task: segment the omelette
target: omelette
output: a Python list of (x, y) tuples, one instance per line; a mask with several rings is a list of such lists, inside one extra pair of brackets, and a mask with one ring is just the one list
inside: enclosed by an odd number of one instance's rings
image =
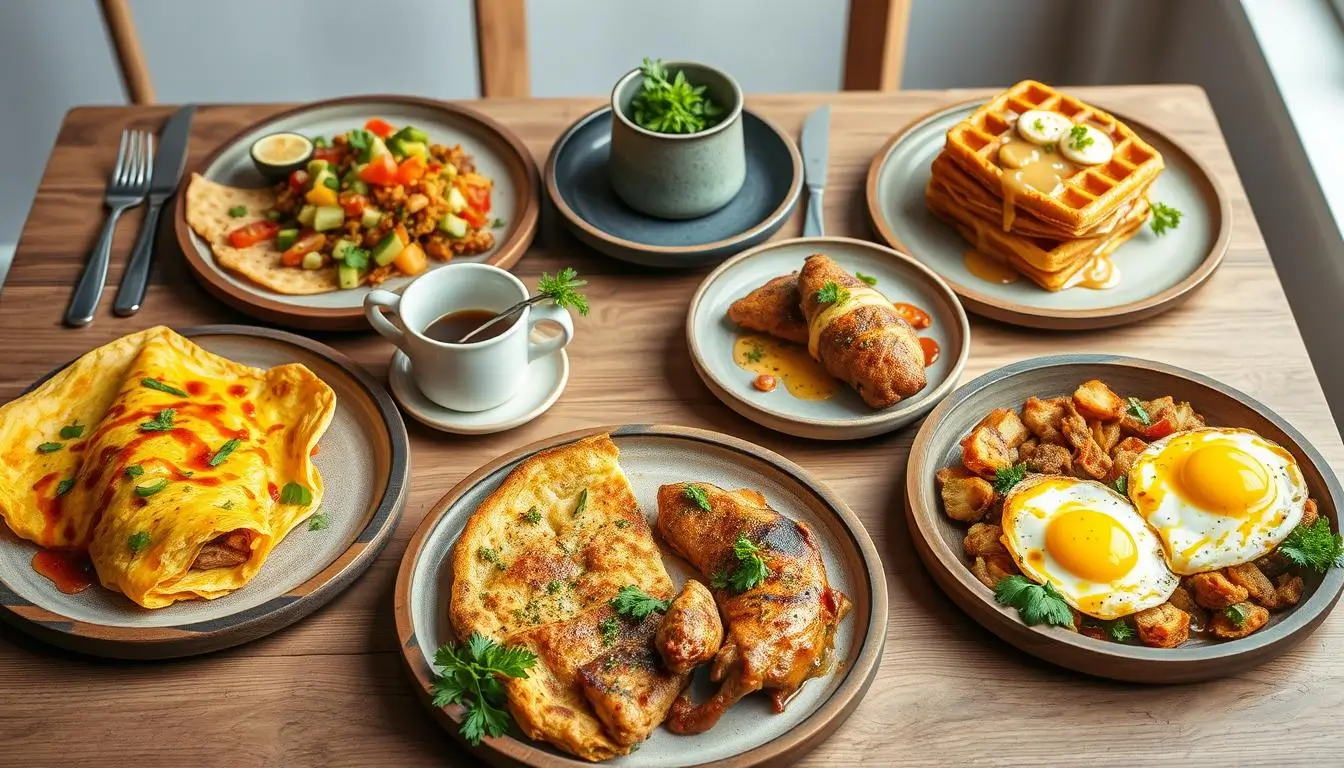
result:
[(160, 608), (181, 600), (220, 597), (246, 585), (261, 567), (274, 546), (321, 505), (324, 484), (311, 458), (335, 411), (335, 393), (300, 363), (260, 370), (214, 355), (163, 326), (123, 337), (90, 352), (25, 395), (0, 408), (0, 454), (8, 471), (0, 481), (0, 516), (15, 534), (44, 548), (86, 550), (101, 583), (146, 608)]

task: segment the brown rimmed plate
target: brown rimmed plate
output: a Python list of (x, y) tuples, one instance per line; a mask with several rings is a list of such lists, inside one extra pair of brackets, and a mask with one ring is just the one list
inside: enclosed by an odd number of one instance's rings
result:
[(47, 642), (79, 652), (116, 658), (159, 659), (202, 654), (254, 640), (292, 624), (330, 601), (364, 572), (390, 540), (404, 505), (409, 481), (409, 447), (405, 426), (391, 398), (369, 374), (335, 349), (289, 333), (266, 328), (220, 325), (187, 329), (179, 332), (211, 352), (245, 364), (264, 367), (297, 361), (307, 366), (337, 393), (337, 409), (314, 460), (323, 477), (326, 489), (322, 509), (331, 522), (329, 528), (313, 531), (302, 523), (276, 546), (258, 574), (244, 587), (219, 599), (186, 601), (155, 610), (141, 608), (122, 595), (95, 584), (75, 595), (64, 594), (31, 567), (36, 547), (5, 530), (0, 535), (0, 618)]
[(1123, 395), (1145, 399), (1165, 395), (1191, 403), (1210, 425), (1248, 428), (1288, 449), (1296, 458), (1319, 509), (1339, 531), (1339, 504), (1344, 495), (1340, 483), (1323, 456), (1291, 425), (1248, 395), (1194, 372), (1157, 362), (1110, 355), (1060, 355), (1027, 360), (994, 370), (962, 386), (930, 414), (913, 442), (906, 475), (906, 516), (917, 551), (941, 588), (971, 617), (1016, 647), (1050, 662), (1090, 675), (1143, 683), (1182, 683), (1229, 675), (1244, 671), (1288, 651), (1314, 631), (1337, 601), (1344, 586), (1344, 569), (1335, 568), (1322, 575), (1304, 574), (1307, 584), (1298, 606), (1272, 613), (1268, 626), (1245, 638), (1225, 642), (1194, 637), (1176, 649), (1151, 648), (1093, 639), (1058, 628), (1025, 626), (1014, 610), (997, 605), (992, 592), (971, 574), (961, 548), (966, 527), (944, 516), (935, 477), (940, 468), (960, 463), (959, 441), (993, 408), (1019, 408), (1029, 396), (1069, 395), (1083, 382), (1096, 377)]
[[(837, 631), (835, 673), (808, 681), (782, 714), (774, 714), (765, 695), (744, 697), (710, 732), (694, 736), (678, 736), (660, 728), (634, 754), (618, 759), (621, 766), (730, 766), (736, 768), (792, 762), (826, 738), (855, 708), (875, 677), (885, 638), (888, 614), (886, 584), (878, 552), (858, 518), (838, 497), (785, 458), (751, 443), (714, 432), (677, 426), (626, 425), (576, 431), (539, 441), (494, 460), (458, 483), (427, 515), (410, 542), (399, 569), (394, 596), (395, 619), (403, 657), (417, 694), (444, 728), (457, 737), (463, 712), (459, 705), (440, 710), (430, 704), (433, 653), (438, 646), (455, 639), (447, 618), (452, 579), (450, 553), (469, 516), (520, 462), (537, 452), (607, 431), (621, 451), (620, 462), (646, 515), (654, 519), (658, 485), (696, 478), (728, 488), (751, 488), (761, 491), (775, 510), (810, 525), (824, 559), (832, 585), (849, 595), (855, 607)], [(485, 741), (474, 752), (493, 765), (580, 766), (589, 764), (515, 732)], [(664, 562), (677, 585), (693, 572), (690, 566), (664, 550)], [(707, 686), (706, 668), (700, 668), (692, 685)]]
[(1139, 121), (1116, 115), (1163, 155), (1166, 167), (1153, 184), (1148, 196), (1183, 211), (1179, 228), (1159, 237), (1145, 224), (1133, 238), (1116, 250), (1112, 260), (1121, 273), (1120, 284), (1103, 291), (1077, 287), (1050, 293), (1024, 277), (1005, 285), (990, 283), (968, 272), (962, 257), (971, 247), (953, 227), (935, 218), (925, 204), (924, 191), (930, 176), (930, 164), (944, 145), (946, 131), (984, 103), (983, 99), (947, 107), (915, 121), (891, 138), (872, 160), (867, 178), (866, 193), (869, 220), (880, 239), (920, 260), (947, 280), (971, 312), (1015, 325), (1056, 330), (1078, 330), (1111, 327), (1141, 320), (1178, 306), (1208, 279), (1220, 264), (1231, 234), (1231, 208), (1227, 197), (1208, 168), (1171, 138)]
[[(250, 145), (263, 135), (283, 131), (326, 137), (363, 126), (370, 117), (379, 117), (397, 126), (410, 124), (427, 131), (432, 142), (450, 145), (461, 143), (465, 151), (474, 158), (478, 172), (494, 180), (491, 215), (505, 224), (494, 232), (496, 244), (482, 255), (455, 257), (509, 268), (521, 258), (536, 234), (540, 207), (539, 184), (535, 164), (521, 140), (505, 126), (473, 110), (446, 102), (403, 96), (359, 96), (312, 103), (288, 110), (242, 129), (189, 171), (182, 184), (188, 184), (191, 171), (223, 184), (240, 187), (267, 186), (250, 159)], [(185, 194), (178, 194), (173, 211), (176, 238), (193, 273), (211, 294), (242, 312), (267, 322), (307, 330), (362, 330), (368, 328), (362, 307), (368, 286), (300, 297), (273, 292), (219, 267), (207, 243), (194, 233), (185, 217)], [(395, 290), (412, 280), (403, 276), (387, 281), (380, 287)], [(447, 263), (431, 260), (431, 268)]]

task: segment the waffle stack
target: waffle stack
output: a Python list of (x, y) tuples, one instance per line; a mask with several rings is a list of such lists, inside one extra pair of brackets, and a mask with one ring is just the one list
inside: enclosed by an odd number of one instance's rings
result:
[[(1016, 84), (949, 129), (944, 148), (932, 164), (932, 176), (926, 189), (926, 204), (935, 215), (956, 227), (975, 250), (1007, 265), (1049, 291), (1058, 291), (1075, 283), (1086, 268), (1133, 236), (1150, 215), (1147, 191), (1164, 167), (1161, 155), (1115, 117), (1041, 83), (1029, 80)], [(1001, 155), (1007, 142), (1026, 148), (1016, 126), (1018, 117), (1032, 110), (1060, 114), (1073, 125), (1090, 126), (1109, 138), (1114, 148), (1108, 160), (1094, 164), (1071, 162), (1058, 153), (1057, 142), (1042, 145), (1035, 157), (1055, 170), (1030, 177), (1035, 183), (1023, 183), (1024, 175)]]

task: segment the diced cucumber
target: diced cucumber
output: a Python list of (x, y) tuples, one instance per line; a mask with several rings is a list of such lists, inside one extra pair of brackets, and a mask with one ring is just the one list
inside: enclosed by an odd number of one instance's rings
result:
[(363, 277), (363, 270), (343, 264), (338, 267), (338, 277), (340, 288), (345, 289), (352, 289), (357, 287), (361, 284)]
[(338, 206), (318, 206), (315, 210), (311, 227), (318, 232), (328, 231), (339, 228), (344, 222), (344, 210)]
[(449, 190), (448, 197), (449, 210), (454, 214), (459, 213), (467, 207), (467, 201), (461, 191), (455, 186)]
[(441, 231), (454, 238), (460, 238), (465, 237), (468, 227), (467, 221), (451, 213), (447, 213), (440, 221), (438, 227)]
[(458, 175), (458, 169), (453, 163), (445, 163), (439, 174), (445, 179), (449, 181), (455, 180)]
[(373, 228), (378, 226), (382, 219), (382, 212), (371, 207), (366, 207), (363, 211), (361, 217), (361, 226), (365, 228)]
[(306, 169), (310, 177), (316, 176), (320, 173), (329, 169), (331, 164), (326, 160), (320, 159), (313, 159), (308, 162)]
[(300, 210), (296, 220), (305, 227), (312, 227), (314, 222), (314, 218), (317, 208), (316, 206), (309, 204), (305, 204)]
[(393, 261), (401, 252), (405, 246), (395, 232), (390, 232), (375, 246), (372, 252), (372, 259), (380, 266), (385, 266)]
[(292, 228), (288, 229), (282, 229), (278, 231), (275, 240), (275, 247), (282, 251), (287, 250), (297, 241), (299, 233), (298, 229)]
[(422, 143), (428, 143), (429, 139), (428, 134), (423, 130), (407, 125), (402, 130), (410, 140)]
[(399, 144), (399, 153), (405, 157), (416, 156), (427, 159), (429, 155), (428, 146), (421, 142), (402, 140)]
[(301, 265), (303, 269), (310, 270), (320, 269), (323, 265), (324, 261), (321, 253), (317, 251), (312, 251), (304, 255)]
[(369, 146), (365, 160), (367, 162), (382, 155), (391, 154), (384, 140), (376, 135), (370, 134)]
[(356, 247), (356, 243), (348, 238), (341, 238), (336, 241), (333, 247), (331, 254), (334, 259), (338, 261), (345, 261), (347, 251)]
[(361, 179), (355, 178), (350, 183), (348, 187), (351, 191), (360, 194), (369, 194), (369, 185)]

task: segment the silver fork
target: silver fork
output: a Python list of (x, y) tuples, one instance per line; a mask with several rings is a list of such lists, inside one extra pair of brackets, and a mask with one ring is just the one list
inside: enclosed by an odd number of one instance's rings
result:
[(142, 203), (148, 194), (154, 150), (153, 135), (145, 131), (125, 130), (122, 134), (118, 156), (105, 193), (105, 202), (110, 212), (94, 248), (85, 264), (65, 315), (65, 323), (72, 326), (83, 326), (91, 323), (101, 297), (108, 272), (112, 242), (117, 222), (123, 212)]

